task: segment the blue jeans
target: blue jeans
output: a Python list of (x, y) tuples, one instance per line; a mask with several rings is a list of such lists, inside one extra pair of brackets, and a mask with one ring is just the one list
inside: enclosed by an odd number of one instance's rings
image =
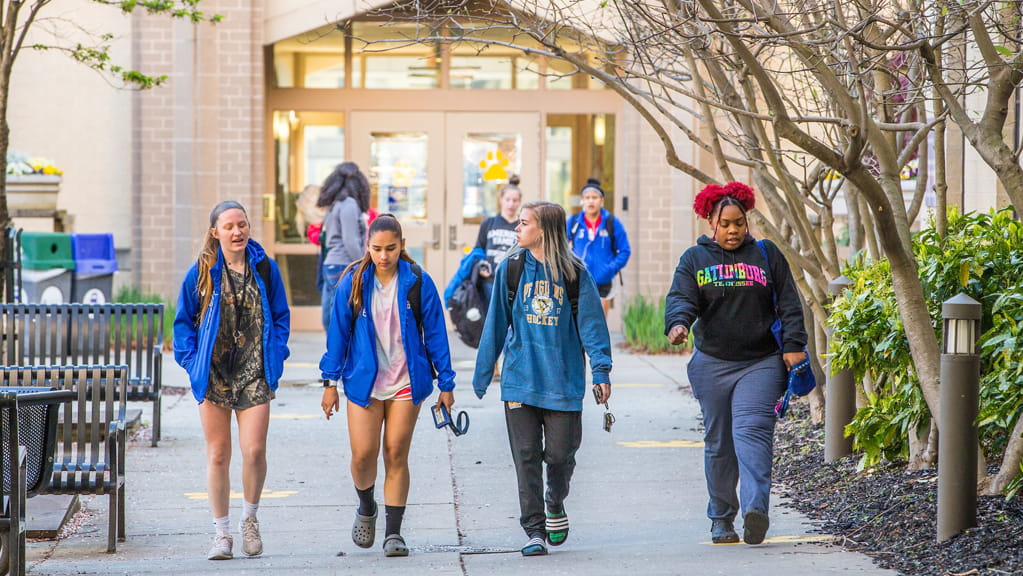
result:
[(322, 322), (325, 331), (329, 329), (334, 298), (339, 280), (342, 273), (346, 266), (340, 265), (323, 265), (322, 270), (323, 282), (321, 290)]
[[(752, 509), (768, 512), (771, 483), (773, 452), (773, 436), (776, 419), (773, 408), (787, 386), (786, 371), (780, 353), (749, 361), (730, 361), (718, 359), (695, 350), (686, 368), (693, 393), (700, 403), (705, 427), (705, 473), (709, 499), (707, 514), (709, 518), (732, 520), (741, 509), (742, 516)], [(739, 499), (735, 497), (737, 483), (740, 487)]]

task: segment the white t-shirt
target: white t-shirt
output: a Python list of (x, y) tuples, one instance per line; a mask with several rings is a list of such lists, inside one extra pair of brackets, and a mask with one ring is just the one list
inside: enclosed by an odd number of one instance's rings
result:
[(398, 275), (395, 275), (385, 287), (374, 274), (374, 290), (372, 298), (372, 308), (373, 320), (376, 332), (376, 349), (378, 365), (377, 375), (373, 387), (372, 398), (379, 400), (388, 400), (393, 398), (397, 393), (410, 384), (408, 368), (401, 335), (400, 310), (397, 300)]

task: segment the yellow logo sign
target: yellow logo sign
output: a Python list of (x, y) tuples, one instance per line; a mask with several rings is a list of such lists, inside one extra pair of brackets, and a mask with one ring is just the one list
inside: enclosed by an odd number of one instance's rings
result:
[(480, 168), (485, 170), (482, 176), (484, 181), (508, 180), (508, 175), (507, 168), (509, 164), (508, 158), (499, 150), (495, 150), (488, 152), (485, 159), (479, 162)]

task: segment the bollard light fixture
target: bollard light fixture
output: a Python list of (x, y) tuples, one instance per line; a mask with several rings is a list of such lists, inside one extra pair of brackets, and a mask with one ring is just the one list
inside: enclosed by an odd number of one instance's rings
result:
[(979, 337), (981, 313), (981, 304), (966, 294), (961, 293), (944, 302), (942, 306), (943, 328), (943, 353), (955, 355), (977, 355), (977, 342)]

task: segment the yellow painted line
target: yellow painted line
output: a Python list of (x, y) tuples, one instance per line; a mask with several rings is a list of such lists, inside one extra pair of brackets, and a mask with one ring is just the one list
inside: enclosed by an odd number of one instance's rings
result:
[(270, 417), (272, 419), (313, 419), (321, 417), (317, 414), (293, 414), (285, 413), (283, 414), (271, 414)]
[(612, 389), (621, 388), (662, 388), (666, 386), (665, 384), (657, 383), (612, 383)]
[(285, 367), (308, 368), (316, 368), (320, 365), (318, 363), (308, 362), (285, 362)]
[[(835, 536), (813, 535), (783, 535), (766, 538), (762, 544), (781, 544), (804, 543), (817, 543), (830, 542), (835, 540)], [(741, 542), (735, 543), (724, 543), (718, 544), (708, 541), (700, 543), (704, 545), (718, 546), (745, 545)]]
[[(292, 490), (284, 490), (278, 491), (268, 490), (264, 490), (260, 498), (283, 498), (297, 494), (299, 492)], [(183, 494), (187, 499), (194, 500), (208, 500), (208, 492), (187, 492)], [(242, 492), (230, 491), (230, 499), (240, 499), (244, 496)]]
[(699, 448), (704, 446), (704, 442), (700, 441), (681, 440), (663, 441), (641, 440), (639, 441), (634, 441), (618, 442), (619, 445), (632, 448)]

